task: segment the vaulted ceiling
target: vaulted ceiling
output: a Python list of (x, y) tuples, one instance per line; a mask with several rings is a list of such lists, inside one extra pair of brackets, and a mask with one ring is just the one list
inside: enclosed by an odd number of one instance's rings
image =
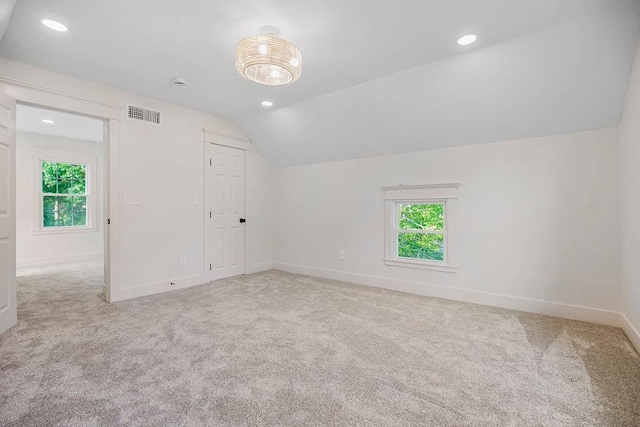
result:
[[(280, 166), (395, 153), (618, 126), (640, 25), (640, 6), (636, 0), (403, 0), (393, 2), (378, 0), (307, 1), (273, 0), (210, 1), (206, 0), (118, 0), (82, 2), (75, 0), (19, 0), (0, 47), (2, 57), (236, 120), (272, 165)], [(303, 76), (297, 83), (283, 87), (263, 87), (242, 78), (234, 68), (234, 46), (239, 39), (256, 33), (265, 23), (279, 27), (283, 37), (297, 45), (304, 55)], [(70, 27), (67, 33), (52, 33), (40, 25), (39, 18), (55, 18)], [(474, 45), (460, 47), (455, 42), (459, 36), (471, 33), (479, 35)], [(186, 78), (187, 87), (174, 87), (173, 77)], [(276, 103), (270, 111), (259, 105), (265, 98)]]

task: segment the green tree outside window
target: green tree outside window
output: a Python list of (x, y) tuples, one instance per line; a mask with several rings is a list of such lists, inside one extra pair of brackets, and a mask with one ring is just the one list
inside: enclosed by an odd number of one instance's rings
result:
[(398, 208), (398, 257), (438, 261), (444, 261), (444, 204), (440, 203), (426, 204), (409, 204), (401, 203)]
[(87, 196), (86, 185), (87, 169), (86, 165), (80, 165), (42, 161), (43, 224), (44, 228), (58, 227), (87, 226)]

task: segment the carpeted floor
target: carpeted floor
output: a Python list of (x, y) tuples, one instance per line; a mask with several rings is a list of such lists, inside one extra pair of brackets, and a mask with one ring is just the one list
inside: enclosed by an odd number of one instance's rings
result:
[(109, 305), (100, 299), (101, 266), (89, 263), (21, 271), (18, 286), (18, 325), (0, 337), (0, 425), (33, 426), (60, 425), (424, 425), (575, 425), (640, 426), (640, 357), (619, 329), (487, 307), (379, 290), (332, 281), (272, 271)]

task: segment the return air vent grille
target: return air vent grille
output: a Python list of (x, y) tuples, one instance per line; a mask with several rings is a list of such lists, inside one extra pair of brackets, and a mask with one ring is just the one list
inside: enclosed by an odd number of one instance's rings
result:
[(159, 125), (161, 122), (161, 114), (159, 111), (155, 111), (131, 105), (128, 105), (128, 115), (129, 119), (137, 120)]

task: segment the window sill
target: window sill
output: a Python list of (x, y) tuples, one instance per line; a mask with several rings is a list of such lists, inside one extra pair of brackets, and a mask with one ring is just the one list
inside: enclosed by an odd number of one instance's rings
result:
[(98, 229), (95, 227), (53, 227), (51, 228), (34, 230), (33, 233), (35, 235), (60, 234), (75, 233), (92, 232), (96, 232)]
[(392, 266), (428, 270), (444, 272), (451, 273), (457, 273), (458, 267), (456, 266), (446, 265), (439, 263), (434, 263), (418, 261), (399, 259), (384, 259), (384, 264)]

